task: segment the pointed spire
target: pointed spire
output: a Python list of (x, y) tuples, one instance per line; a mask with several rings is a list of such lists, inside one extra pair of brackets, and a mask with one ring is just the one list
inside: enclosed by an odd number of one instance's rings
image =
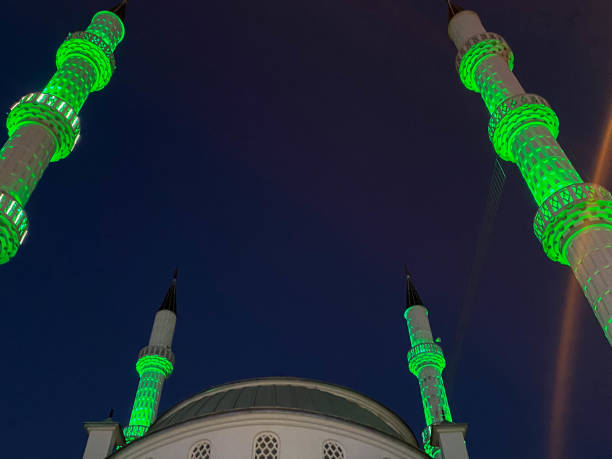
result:
[(461, 6), (457, 5), (451, 0), (447, 0), (448, 8), (448, 21), (450, 22), (455, 15), (464, 10)]
[(178, 273), (178, 268), (175, 269), (172, 281), (167, 293), (159, 309), (160, 310), (168, 310), (173, 312), (176, 314), (177, 310), (176, 301), (176, 281)]
[(125, 22), (125, 12), (126, 6), (129, 0), (121, 0), (120, 3), (119, 3), (109, 10), (115, 14), (124, 22)]
[(406, 280), (406, 308), (417, 305), (424, 305), (412, 281), (410, 274), (409, 274), (407, 266), (405, 266)]

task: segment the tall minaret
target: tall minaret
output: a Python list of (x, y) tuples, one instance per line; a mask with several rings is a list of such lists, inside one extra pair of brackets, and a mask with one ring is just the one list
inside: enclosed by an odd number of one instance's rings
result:
[(427, 427), (422, 432), (424, 448), (432, 458), (453, 459), (467, 459), (468, 455), (464, 439), (467, 428), (467, 424), (456, 424), (452, 422), (452, 417), (442, 376), (442, 372), (446, 365), (444, 355), (440, 346), (434, 342), (428, 318), (428, 314), (407, 270), (406, 273), (406, 308), (404, 314), (408, 327), (411, 344), (411, 348), (407, 355), (410, 372), (418, 378)]
[(160, 400), (164, 382), (173, 371), (174, 355), (171, 348), (176, 322), (176, 286), (177, 270), (175, 270), (173, 280), (163, 301), (155, 317), (148, 345), (139, 351), (136, 369), (140, 378), (130, 419), (129, 424), (124, 430), (125, 439), (127, 443), (143, 436), (155, 420)]
[(500, 35), (486, 31), (475, 12), (462, 9), (449, 1), (449, 17), (448, 34), (458, 49), (456, 68), (465, 87), (480, 94), (491, 116), (488, 127), (490, 140), (500, 157), (517, 165), (539, 208), (534, 219), (534, 230), (549, 258), (571, 267), (611, 345), (612, 341), (612, 199), (610, 192), (598, 184), (584, 183), (556, 140), (559, 130), (558, 118), (546, 100), (538, 95), (526, 93), (512, 72), (514, 59), (511, 49)]
[(42, 91), (25, 95), (12, 106), (7, 121), (7, 126), (9, 138), (0, 150), (0, 264), (6, 263), (15, 255), (27, 232), (28, 222), (25, 207), (31, 194), (50, 162), (59, 161), (70, 154), (79, 137), (80, 125), (78, 114), (89, 94), (94, 91), (99, 91), (107, 85), (115, 69), (114, 50), (123, 39), (125, 31), (123, 21), (127, 0), (122, 1), (110, 11), (99, 11), (93, 18), (86, 30), (69, 34), (57, 51), (56, 60), (57, 71)]

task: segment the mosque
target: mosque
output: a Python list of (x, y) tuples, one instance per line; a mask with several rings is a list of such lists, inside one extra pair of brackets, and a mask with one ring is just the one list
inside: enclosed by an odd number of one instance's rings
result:
[(100, 422), (84, 423), (89, 436), (83, 459), (126, 458), (160, 459), (167, 458), (209, 459), (217, 458), (294, 459), (412, 459), (442, 456), (447, 459), (468, 459), (465, 443), (466, 424), (453, 423), (441, 374), (445, 364), (442, 350), (433, 340), (427, 312), (408, 273), (405, 316), (412, 346), (408, 354), (409, 370), (418, 377), (428, 427), (423, 432), (424, 450), (420, 448), (414, 433), (394, 412), (372, 399), (350, 389), (325, 382), (298, 378), (266, 378), (238, 381), (207, 389), (177, 404), (157, 418), (157, 411), (165, 379), (172, 373), (174, 360), (172, 344), (177, 317), (176, 273), (155, 317), (148, 344), (139, 352), (136, 367), (140, 378), (129, 423), (124, 429), (110, 417)]
[[(467, 459), (466, 424), (453, 421), (442, 376), (446, 363), (442, 349), (433, 338), (427, 312), (408, 272), (404, 313), (411, 344), (407, 357), (409, 369), (418, 381), (426, 421), (420, 440), (394, 412), (365, 395), (331, 383), (298, 378), (265, 378), (234, 382), (207, 389), (176, 404), (162, 415), (157, 413), (164, 383), (174, 370), (173, 336), (177, 319), (176, 273), (155, 317), (148, 343), (138, 354), (136, 368), (140, 377), (129, 422), (125, 428), (111, 418), (84, 424), (88, 434), (83, 459), (245, 459), (413, 459), (420, 458)], [(607, 338), (612, 341), (612, 298), (609, 287), (612, 282), (612, 195), (600, 185), (583, 183), (556, 140), (559, 120), (542, 97), (526, 93), (512, 73), (513, 55), (503, 38), (485, 30), (476, 14), (448, 2), (449, 34), (458, 49), (456, 66), (463, 85), (481, 95), (491, 115), (489, 135), (499, 156), (518, 165), (539, 207), (533, 228), (550, 258), (572, 267), (590, 302)], [(80, 125), (78, 114), (90, 93), (105, 88), (115, 69), (114, 52), (125, 33), (123, 22), (127, 0), (113, 8), (96, 14), (87, 30), (70, 34), (57, 52), (57, 71), (42, 91), (23, 96), (11, 109), (7, 123), (10, 138), (0, 152), (0, 264), (14, 257), (27, 232), (28, 220), (24, 207), (50, 162), (58, 161), (69, 155), (79, 139)]]

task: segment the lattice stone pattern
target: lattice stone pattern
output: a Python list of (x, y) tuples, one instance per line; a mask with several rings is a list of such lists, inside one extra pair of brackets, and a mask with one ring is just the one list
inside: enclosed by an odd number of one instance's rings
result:
[(271, 433), (263, 433), (256, 438), (255, 443), (253, 454), (253, 459), (279, 459), (279, 442), (278, 438), (275, 434)]
[(324, 459), (345, 459), (344, 449), (342, 447), (339, 443), (330, 440), (325, 442), (323, 447), (324, 453)]
[(201, 441), (194, 445), (191, 449), (189, 455), (189, 459), (211, 459), (211, 444), (206, 441)]

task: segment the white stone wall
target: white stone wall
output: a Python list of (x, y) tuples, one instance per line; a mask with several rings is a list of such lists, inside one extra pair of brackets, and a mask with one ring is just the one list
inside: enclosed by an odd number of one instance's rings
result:
[(149, 345), (161, 345), (170, 348), (172, 343), (176, 324), (176, 315), (174, 312), (167, 310), (161, 310), (156, 313), (149, 341)]
[(612, 297), (611, 293), (612, 279), (612, 231), (606, 227), (593, 226), (578, 232), (571, 240), (567, 248), (567, 258), (577, 279), (594, 311), (596, 317), (601, 326), (608, 341), (612, 346)]
[(464, 10), (455, 15), (448, 25), (448, 32), (449, 36), (459, 50), (469, 38), (477, 34), (486, 32), (486, 31), (479, 18), (475, 12), (468, 10)]
[(324, 459), (323, 446), (327, 440), (332, 440), (341, 445), (344, 451), (344, 459), (423, 459), (428, 457), (424, 452), (411, 445), (376, 431), (339, 420), (307, 413), (276, 410), (244, 410), (246, 411), (219, 414), (186, 422), (152, 434), (134, 442), (116, 453), (112, 458), (121, 459), (190, 459), (190, 450), (200, 442), (206, 440), (210, 445), (210, 459), (253, 459), (253, 448), (256, 437), (261, 433), (268, 432), (274, 433), (279, 439), (280, 443), (279, 459)]

